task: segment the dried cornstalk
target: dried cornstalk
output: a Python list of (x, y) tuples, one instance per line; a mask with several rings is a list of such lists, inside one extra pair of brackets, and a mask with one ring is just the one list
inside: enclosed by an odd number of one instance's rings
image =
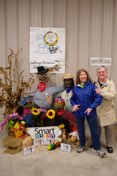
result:
[[(4, 68), (0, 66), (0, 77), (1, 75), (0, 82), (0, 107), (3, 108), (3, 107), (5, 108), (4, 113), (4, 115), (7, 115), (17, 110), (18, 106), (19, 108), (20, 100), (21, 96), (25, 89), (29, 89), (34, 82), (33, 76), (27, 81), (24, 80), (23, 73), (24, 70), (20, 72), (18, 70), (18, 60), (19, 52), (18, 50), (15, 54), (13, 50), (10, 50), (10, 54), (8, 56), (8, 65), (10, 65), (6, 68)], [(14, 65), (13, 63), (14, 60)]]

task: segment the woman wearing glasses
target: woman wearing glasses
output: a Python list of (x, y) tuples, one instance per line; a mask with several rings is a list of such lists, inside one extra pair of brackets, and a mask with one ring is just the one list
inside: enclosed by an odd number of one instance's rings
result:
[(108, 153), (113, 153), (112, 140), (112, 125), (117, 121), (116, 118), (115, 113), (113, 100), (115, 99), (116, 95), (116, 91), (114, 82), (108, 78), (107, 73), (107, 68), (106, 70), (105, 66), (99, 66), (101, 67), (97, 68), (97, 82), (95, 84), (97, 88), (96, 91), (99, 94), (103, 97), (103, 100), (100, 106), (97, 107), (97, 111), (99, 123), (99, 131), (101, 136), (101, 127), (104, 127), (105, 133), (106, 146)]

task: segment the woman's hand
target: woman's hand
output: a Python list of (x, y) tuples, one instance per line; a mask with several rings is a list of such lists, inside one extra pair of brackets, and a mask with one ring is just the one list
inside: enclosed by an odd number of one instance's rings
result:
[(90, 108), (88, 108), (85, 112), (87, 115), (91, 113), (90, 112), (93, 110)]
[(101, 93), (101, 89), (99, 88), (97, 88), (95, 89), (96, 93), (100, 94)]
[(80, 106), (81, 105), (74, 105), (72, 109), (72, 112), (79, 110)]

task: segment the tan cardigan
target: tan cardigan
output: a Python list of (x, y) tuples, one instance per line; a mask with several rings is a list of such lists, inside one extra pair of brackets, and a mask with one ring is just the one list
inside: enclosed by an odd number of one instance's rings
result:
[[(115, 99), (116, 95), (116, 91), (115, 86), (113, 81), (108, 79), (107, 82), (100, 88), (102, 89), (100, 94), (103, 96), (103, 100), (100, 106), (97, 107), (97, 113), (100, 127), (101, 126), (106, 126), (114, 124), (116, 122), (117, 122), (116, 116), (115, 113), (113, 100)], [(96, 85), (99, 89), (100, 87), (100, 86), (98, 82), (96, 82)]]

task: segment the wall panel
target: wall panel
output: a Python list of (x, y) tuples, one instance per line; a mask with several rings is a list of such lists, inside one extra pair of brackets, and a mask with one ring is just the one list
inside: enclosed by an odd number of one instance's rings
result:
[(116, 81), (115, 82), (117, 87), (117, 78), (116, 74), (117, 64), (117, 19), (116, 21), (117, 15), (117, 1), (115, 1), (114, 8), (115, 8), (114, 13), (114, 20), (115, 18), (113, 28), (114, 28), (113, 31), (113, 49), (112, 47), (113, 51), (112, 49), (113, 53), (112, 52), (113, 55), (113, 69), (111, 69), (112, 78)]
[[(100, 57), (101, 55), (101, 42), (102, 26), (102, 0), (98, 0), (98, 1), (93, 0), (91, 6), (91, 35), (90, 33), (91, 37), (90, 50), (89, 63), (90, 63), (91, 56), (92, 57)], [(96, 77), (96, 68), (97, 68), (96, 66), (92, 66), (89, 64), (89, 68), (90, 74), (93, 80), (94, 79), (95, 81)]]
[[(53, 27), (58, 28), (65, 28), (66, 32), (66, 36), (67, 35), (66, 22), (66, 0), (61, 0), (57, 1), (59, 0), (54, 0), (53, 9)], [(56, 85), (61, 85), (63, 84), (62, 75), (60, 74), (54, 74), (54, 76), (53, 74)], [(66, 59), (67, 61), (67, 57), (66, 55)], [(66, 51), (65, 56), (67, 53)], [(66, 43), (67, 46), (67, 41)], [(66, 39), (67, 40), (67, 36)]]
[(84, 68), (88, 69), (88, 64), (89, 64), (88, 60), (89, 50), (89, 24), (90, 24), (89, 22), (90, 14), (89, 16), (90, 12), (89, 9), (90, 0), (80, 0), (80, 17), (79, 17), (80, 19), (78, 29), (79, 27), (79, 39), (78, 43), (79, 41), (78, 56), (78, 68), (79, 68), (82, 67), (80, 68), (86, 67)]
[(75, 2), (73, 4), (72, 1), (69, 0), (67, 6), (67, 10), (66, 14), (67, 18), (66, 25), (66, 39), (67, 37), (66, 46), (66, 72), (70, 72), (74, 74), (75, 76), (76, 72), (77, 68), (78, 70), (77, 59), (78, 61), (77, 54), (78, 50), (77, 50), (78, 48), (76, 47), (78, 42), (78, 34), (77, 32), (78, 28), (77, 30), (78, 24), (78, 13), (77, 9), (79, 4), (77, 0), (73, 1)]
[(112, 27), (113, 23), (112, 24), (113, 20), (112, 22), (113, 18), (113, 0), (112, 0), (110, 4), (110, 0), (105, 0), (104, 3), (104, 13), (103, 28), (103, 56), (106, 57), (111, 57), (111, 51), (112, 47), (111, 49), (112, 43), (112, 31), (113, 25)]
[[(102, 50), (102, 57), (110, 57), (112, 58), (112, 62), (113, 62), (112, 53), (112, 49), (113, 43), (112, 38), (113, 40), (112, 36), (113, 38), (113, 31), (112, 33), (113, 29), (113, 3), (114, 1), (112, 0), (110, 4), (110, 0), (104, 0), (104, 7), (103, 12), (104, 16), (103, 23), (103, 35), (102, 39), (103, 39), (102, 45), (103, 43)], [(110, 67), (108, 67), (108, 71), (109, 77), (111, 73), (110, 72)]]
[(5, 45), (5, 30), (6, 32), (5, 27), (5, 20), (6, 22), (5, 17), (5, 5), (4, 0), (1, 0), (0, 3), (0, 41), (1, 39), (0, 46), (0, 66), (5, 66), (5, 57), (6, 59), (5, 48), (6, 48)]
[(21, 70), (25, 69), (24, 73), (25, 77), (25, 79), (29, 78), (29, 26), (30, 28), (29, 23), (29, 0), (18, 0), (18, 49), (21, 50), (22, 50), (20, 57), (19, 66)]
[[(30, 14), (29, 21), (29, 28), (32, 27), (41, 27), (41, 23), (42, 17), (41, 15), (42, 11), (41, 7), (42, 3), (41, 1), (43, 0), (30, 0), (30, 5), (29, 3), (30, 9), (30, 10), (29, 14), (30, 12), (29, 16)], [(32, 90), (36, 90), (36, 89), (38, 82), (38, 75), (36, 74), (32, 75), (34, 76), (35, 84), (32, 85)]]
[(53, 2), (55, 1), (51, 0), (46, 1), (48, 0), (42, 0), (42, 6), (41, 7), (42, 11), (41, 16), (42, 22), (41, 20), (42, 24), (41, 22), (41, 27), (53, 27), (53, 15), (54, 17), (53, 11), (54, 11), (53, 7), (54, 3)]
[(6, 18), (7, 16), (6, 22), (7, 20), (7, 30), (6, 28), (7, 32), (6, 39), (7, 43), (7, 47), (6, 49), (12, 48), (16, 53), (17, 49), (17, 41), (18, 43), (17, 38), (17, 34), (18, 36), (17, 29), (18, 26), (17, 25), (18, 20), (17, 22), (17, 1), (15, 0), (7, 0), (7, 5), (6, 3), (7, 7), (6, 8), (7, 12), (6, 15), (7, 13)]
[(30, 27), (41, 27), (41, 0), (30, 0), (30, 5), (29, 3), (30, 7), (30, 15), (29, 13), (30, 16), (30, 20), (29, 18), (30, 22)]

